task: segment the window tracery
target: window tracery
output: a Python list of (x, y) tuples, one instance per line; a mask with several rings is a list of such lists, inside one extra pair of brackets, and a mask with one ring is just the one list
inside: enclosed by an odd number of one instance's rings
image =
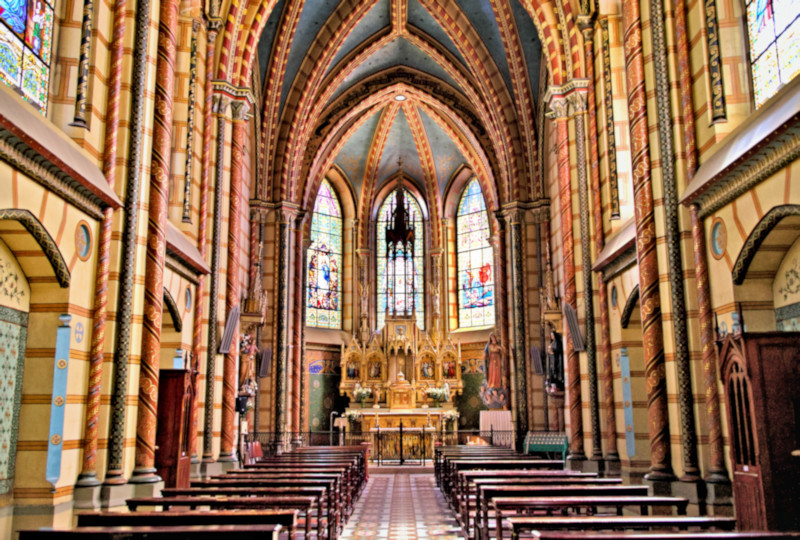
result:
[(750, 49), (750, 59), (756, 108), (760, 107), (800, 72), (800, 4), (795, 0), (746, 0), (746, 12)]

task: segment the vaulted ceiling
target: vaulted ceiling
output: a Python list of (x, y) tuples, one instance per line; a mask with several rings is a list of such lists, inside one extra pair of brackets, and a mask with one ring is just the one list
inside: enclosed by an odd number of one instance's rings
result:
[(524, 176), (530, 174), (536, 147), (534, 123), (542, 47), (530, 13), (518, 0), (373, 0), (369, 1), (277, 0), (266, 18), (257, 46), (260, 85), (264, 90), (262, 135), (272, 198), (290, 198), (304, 204), (313, 199), (320, 180), (334, 166), (347, 178), (359, 207), (370, 206), (381, 187), (395, 176), (400, 166), (433, 206), (440, 206), (450, 180), (464, 166), (477, 173), (488, 192), (488, 206), (497, 208), (504, 201), (525, 196)]

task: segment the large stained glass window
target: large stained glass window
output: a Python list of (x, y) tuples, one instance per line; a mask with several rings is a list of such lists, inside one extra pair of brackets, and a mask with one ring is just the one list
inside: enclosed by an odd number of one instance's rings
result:
[[(423, 269), (424, 249), (424, 230), (420, 206), (414, 197), (406, 190), (404, 194), (406, 209), (408, 210), (409, 220), (415, 230), (414, 255), (412, 260), (399, 257), (390, 263), (386, 251), (386, 228), (391, 225), (392, 215), (397, 203), (397, 189), (386, 198), (379, 211), (377, 226), (377, 291), (378, 295), (377, 310), (377, 329), (383, 329), (387, 306), (393, 306), (395, 312), (400, 313), (411, 310), (416, 305), (417, 326), (424, 330), (424, 273)], [(392, 282), (387, 281), (389, 276), (393, 276)], [(389, 264), (395, 265), (390, 269)]]
[(800, 2), (796, 0), (746, 0), (746, 7), (750, 48), (750, 56), (756, 107), (759, 107), (775, 94), (784, 85), (793, 79), (800, 71)]
[(341, 329), (341, 321), (342, 221), (341, 206), (328, 180), (323, 180), (316, 199), (311, 227), (311, 244), (308, 249), (307, 288), (307, 305), (306, 324), (313, 327)]
[(458, 310), (459, 328), (490, 326), (495, 323), (493, 250), (488, 240), (490, 233), (489, 221), (484, 198), (478, 180), (474, 178), (469, 181), (458, 206), (456, 223), (457, 231)]
[(0, 0), (0, 79), (21, 94), (24, 99), (32, 104), (46, 115), (48, 100), (49, 76), (52, 49), (54, 18), (53, 0)]

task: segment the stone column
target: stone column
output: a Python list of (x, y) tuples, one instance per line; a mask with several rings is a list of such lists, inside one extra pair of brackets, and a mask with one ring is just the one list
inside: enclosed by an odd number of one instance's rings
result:
[[(244, 101), (233, 101), (231, 105), (232, 117), (232, 133), (228, 231), (227, 267), (226, 278), (226, 322), (233, 315), (236, 308), (241, 308), (240, 256), (241, 248), (241, 222), (244, 203), (243, 197), (244, 181), (244, 146), (247, 133), (248, 104)], [(237, 322), (234, 332), (230, 351), (224, 355), (222, 407), (221, 444), (218, 462), (233, 462), (237, 461), (234, 445), (235, 417), (235, 403), (237, 392), (237, 363), (239, 352), (239, 335)]]
[(698, 297), (698, 304), (704, 378), (704, 385), (710, 455), (710, 464), (706, 481), (711, 484), (730, 484), (725, 463), (718, 387), (713, 312), (711, 302), (709, 276), (706, 255), (706, 244), (703, 223), (698, 214), (699, 210), (697, 205), (691, 205), (691, 212), (695, 262), (695, 275)]
[(224, 169), (224, 160), (226, 113), (230, 100), (224, 95), (214, 95), (214, 113), (217, 119), (216, 156), (214, 190), (214, 214), (212, 230), (212, 253), (210, 269), (209, 306), (206, 381), (203, 451), (203, 463), (211, 463), (215, 461), (213, 454), (213, 428), (215, 393), (216, 359), (219, 343), (218, 299), (219, 293), (219, 280), (221, 249), (221, 235)]
[[(587, 118), (590, 154), (589, 158), (592, 199), (592, 218), (595, 224), (594, 235), (595, 254), (600, 254), (605, 246), (602, 195), (599, 173), (598, 130), (596, 107), (596, 96), (594, 62), (594, 23), (590, 20), (579, 26), (584, 37), (584, 54), (588, 83)], [(616, 410), (614, 402), (612, 361), (611, 356), (610, 324), (607, 289), (603, 273), (597, 273), (597, 287), (599, 330), (599, 353), (602, 369), (602, 378), (605, 415), (606, 451), (604, 458), (608, 475), (609, 462), (614, 463), (614, 469), (618, 471), (619, 460), (616, 433)], [(600, 447), (593, 446), (593, 456)]]
[(131, 88), (131, 99), (129, 121), (129, 149), (124, 206), (124, 219), (122, 227), (122, 251), (120, 255), (116, 326), (116, 338), (114, 350), (114, 371), (108, 451), (108, 465), (104, 482), (105, 486), (118, 486), (126, 483), (123, 473), (123, 465), (128, 385), (128, 365), (130, 361), (134, 279), (135, 275), (138, 225), (143, 152), (144, 115), (147, 67), (147, 47), (150, 19), (150, 0), (137, 0)]
[(295, 218), (295, 209), (283, 206), (277, 210), (278, 225), (277, 294), (276, 326), (276, 354), (277, 358), (275, 374), (276, 381), (275, 386), (275, 420), (276, 442), (279, 452), (283, 450), (286, 441), (284, 432), (287, 426), (288, 369), (289, 357), (288, 353), (289, 307), (289, 258), (290, 234), (291, 223)]
[(442, 266), (444, 251), (442, 248), (435, 248), (430, 251), (432, 264), (431, 282), (432, 286), (430, 292), (431, 298), (433, 326), (433, 337), (438, 340), (444, 336), (441, 312)]
[[(105, 355), (105, 332), (107, 317), (108, 291), (110, 268), (111, 241), (113, 225), (113, 209), (109, 207), (104, 210), (98, 242), (98, 251), (93, 322), (92, 344), (89, 368), (83, 462), (82, 469), (76, 486), (93, 487), (101, 484), (96, 478), (97, 464), (98, 426), (100, 405), (103, 363)], [(122, 81), (125, 23), (127, 0), (120, 0), (114, 4), (112, 41), (110, 45), (111, 65), (108, 80), (108, 98), (106, 111), (105, 136), (103, 154), (103, 172), (111, 190), (116, 185), (117, 149), (119, 134), (120, 89)], [(76, 495), (76, 507), (79, 499)]]
[[(571, 182), (569, 156), (568, 103), (564, 96), (556, 95), (551, 100), (550, 107), (552, 111), (551, 115), (556, 123), (557, 164), (559, 181), (563, 262), (564, 284), (564, 302), (575, 308), (577, 304), (577, 293), (575, 281), (575, 271)], [(575, 461), (585, 460), (583, 439), (582, 406), (579, 356), (574, 348), (568, 325), (563, 324), (566, 364), (567, 369), (566, 384), (569, 394), (570, 425), (569, 442), (570, 447), (568, 459)]]
[(306, 314), (307, 306), (306, 295), (308, 275), (308, 250), (311, 244), (310, 238), (304, 238), (302, 244), (301, 304), (301, 320), (300, 347), (301, 351), (300, 364), (300, 409), (298, 431), (308, 431), (308, 408), (306, 402), (308, 391), (308, 373), (307, 362), (305, 353), (306, 349), (305, 344)]
[(137, 410), (137, 427), (134, 475), (130, 479), (130, 483), (152, 483), (162, 480), (155, 473), (155, 450), (157, 415), (161, 332), (164, 290), (163, 277), (166, 248), (166, 233), (169, 181), (171, 165), (174, 78), (174, 64), (176, 49), (177, 15), (178, 7), (177, 0), (162, 0), (160, 6), (158, 45), (149, 203), (142, 347), (139, 381), (139, 398)]
[(369, 284), (369, 263), (371, 250), (362, 248), (357, 250), (358, 265), (357, 286), (359, 297), (358, 305), (359, 309), (360, 330), (359, 333), (362, 346), (366, 344), (370, 336), (369, 319), (369, 301), (371, 288)]
[(508, 351), (503, 368), (503, 387), (511, 392), (510, 375), (511, 365), (510, 358), (509, 327), (507, 285), (506, 244), (505, 240), (506, 230), (506, 221), (501, 212), (496, 212), (495, 217), (497, 223), (496, 232), (490, 238), (493, 249), (495, 268), (495, 327), (500, 329), (500, 340), (504, 350)]
[[(292, 341), (294, 346), (292, 352), (292, 370), (293, 374), (292, 383), (292, 400), (299, 400), (301, 395), (302, 375), (302, 328), (304, 324), (303, 314), (304, 296), (303, 280), (305, 253), (299, 250), (303, 243), (303, 233), (305, 212), (299, 211), (295, 217), (293, 232), (295, 237), (294, 245), (297, 246), (294, 261), (298, 264), (292, 264), (294, 292), (292, 303), (294, 307), (293, 314), (294, 319)], [(299, 445), (301, 441), (299, 437), (302, 430), (300, 426), (301, 416), (301, 408), (299, 402), (292, 409), (292, 429), (295, 433), (294, 443)]]
[[(206, 79), (204, 84), (203, 137), (202, 166), (200, 192), (200, 200), (198, 224), (198, 248), (205, 261), (207, 256), (208, 204), (210, 185), (211, 162), (212, 118), (213, 96), (213, 67), (215, 43), (217, 32), (216, 26), (209, 23), (207, 29), (207, 41), (205, 71)], [(203, 310), (206, 277), (201, 275), (198, 280), (195, 294), (192, 348), (194, 359), (198, 367), (202, 356)], [(197, 444), (199, 396), (199, 388), (195, 385), (195, 394), (193, 402), (192, 423), (192, 429), (190, 437), (190, 445), (193, 463), (199, 462)], [(206, 373), (206, 385), (208, 385), (208, 373)], [(210, 406), (207, 402), (206, 409)]]
[[(589, 392), (592, 447), (591, 461), (602, 462), (602, 451), (597, 384), (597, 372), (595, 348), (594, 298), (589, 217), (590, 208), (587, 172), (586, 135), (587, 105), (587, 93), (575, 91), (569, 96), (575, 113), (574, 122), (576, 135), (575, 139), (579, 202), (579, 220), (581, 244), (585, 331), (584, 342), (587, 361)], [(602, 220), (596, 225), (602, 229)]]
[(518, 436), (524, 437), (528, 430), (527, 385), (526, 325), (525, 318), (524, 292), (525, 280), (522, 244), (522, 223), (524, 216), (523, 209), (516, 208), (509, 212), (511, 244), (512, 270), (512, 296), (514, 319), (514, 357), (517, 403), (517, 422)]
[(638, 267), (646, 384), (648, 400), (648, 415), (650, 435), (651, 467), (645, 478), (652, 481), (667, 482), (674, 480), (671, 463), (663, 334), (660, 300), (656, 234), (649, 148), (649, 131), (647, 123), (647, 98), (645, 85), (640, 6), (637, 1), (622, 3), (626, 70), (627, 94), (632, 160), (632, 169), (637, 240), (636, 244)]

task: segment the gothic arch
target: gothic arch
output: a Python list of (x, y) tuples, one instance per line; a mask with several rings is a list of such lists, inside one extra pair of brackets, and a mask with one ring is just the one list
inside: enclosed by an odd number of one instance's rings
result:
[(171, 318), (174, 329), (178, 333), (182, 332), (183, 323), (180, 311), (175, 300), (167, 288), (165, 287), (163, 291), (164, 304), (168, 311)]
[(747, 275), (750, 266), (763, 243), (778, 223), (785, 218), (793, 216), (800, 216), (800, 205), (788, 204), (774, 207), (766, 213), (754, 228), (746, 240), (737, 258), (732, 270), (733, 283), (736, 285), (742, 285)]
[(622, 328), (627, 328), (629, 324), (635, 308), (639, 300), (640, 296), (639, 286), (637, 284), (630, 294), (622, 311), (620, 323)]
[(0, 209), (0, 221), (5, 220), (16, 221), (27, 230), (42, 250), (43, 254), (50, 264), (61, 288), (69, 288), (71, 278), (71, 274), (68, 266), (56, 243), (43, 225), (30, 211), (23, 209)]

